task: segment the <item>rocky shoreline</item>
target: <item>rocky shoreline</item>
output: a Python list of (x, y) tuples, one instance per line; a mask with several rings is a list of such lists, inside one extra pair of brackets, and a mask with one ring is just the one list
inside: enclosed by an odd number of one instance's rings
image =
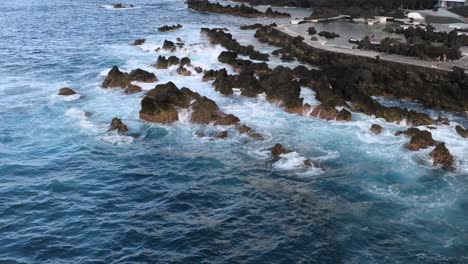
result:
[[(264, 94), (267, 101), (277, 105), (289, 113), (338, 122), (353, 122), (353, 113), (360, 113), (382, 119), (388, 122), (407, 125), (412, 127), (404, 131), (397, 132), (395, 136), (406, 136), (410, 139), (406, 146), (411, 152), (434, 147), (429, 155), (434, 166), (447, 170), (455, 169), (455, 158), (447, 148), (444, 142), (434, 141), (431, 131), (437, 125), (448, 125), (448, 120), (442, 117), (435, 119), (426, 114), (404, 108), (383, 106), (373, 96), (391, 97), (416, 101), (428, 107), (457, 112), (468, 111), (468, 92), (465, 88), (468, 83), (468, 78), (462, 70), (449, 72), (406, 65), (323, 50), (307, 45), (302, 37), (293, 37), (276, 28), (276, 24), (268, 25), (255, 24), (248, 26), (243, 26), (243, 30), (256, 30), (255, 37), (259, 41), (279, 48), (270, 54), (262, 53), (255, 49), (252, 45), (246, 46), (240, 44), (225, 28), (201, 28), (201, 34), (205, 35), (211, 45), (219, 45), (227, 49), (219, 54), (218, 62), (231, 66), (235, 73), (230, 75), (225, 68), (217, 70), (194, 67), (189, 57), (179, 58), (173, 55), (168, 57), (160, 55), (153, 67), (160, 70), (167, 70), (177, 66), (175, 72), (182, 76), (201, 75), (202, 82), (211, 82), (213, 89), (225, 96), (232, 96), (235, 89), (240, 91), (241, 96), (254, 98)], [(230, 127), (254, 140), (264, 140), (265, 136), (253, 130), (234, 115), (221, 111), (216, 102), (185, 87), (179, 89), (172, 81), (164, 84), (158, 84), (143, 95), (139, 118), (145, 121), (163, 124), (170, 124), (179, 120), (179, 114), (184, 111), (190, 113), (189, 122), (196, 124)], [(156, 74), (140, 69), (133, 70), (127, 73), (114, 66), (109, 72), (102, 84), (102, 89), (121, 88), (127, 94), (138, 93), (144, 90), (132, 82), (153, 83), (158, 82)], [(319, 69), (309, 69), (302, 65), (292, 69), (281, 65), (271, 69), (266, 62), (270, 60), (270, 56), (277, 56), (284, 61), (297, 60), (303, 63), (319, 67)], [(166, 39), (161, 48), (155, 49), (171, 53), (185, 46), (183, 41), (178, 38), (177, 44)], [(315, 94), (318, 105), (308, 105), (301, 96), (301, 89), (311, 89)], [(128, 127), (116, 117), (112, 122), (109, 130), (124, 134), (128, 132)], [(278, 143), (273, 148), (271, 153), (274, 161), (291, 152)], [(218, 139), (229, 139), (230, 133), (227, 129), (208, 136)], [(375, 124), (368, 129), (372, 133), (378, 135), (383, 132), (383, 127)], [(71, 88), (62, 88), (58, 94), (66, 96), (76, 94)], [(467, 130), (459, 125), (455, 131), (463, 138), (467, 137)], [(181, 28), (181, 25), (160, 27), (159, 31), (170, 31)], [(188, 1), (193, 4), (214, 7), (208, 1)], [(305, 159), (303, 167), (318, 167), (312, 161)], [(138, 39), (132, 45), (141, 45), (145, 43), (145, 39)], [(318, 34), (316, 28), (309, 28), (310, 35)], [(239, 58), (239, 55), (248, 56), (251, 60)], [(202, 133), (197, 136), (206, 137), (207, 134)], [(318, 35), (326, 35), (326, 31)]]
[[(379, 60), (351, 55), (332, 52), (314, 48), (304, 42), (302, 37), (293, 37), (275, 28), (269, 27), (263, 27), (256, 32), (255, 37), (260, 41), (276, 46), (281, 47), (283, 51), (287, 52), (295, 57), (300, 61), (314, 65), (319, 65), (333, 83), (338, 94), (349, 94), (350, 90), (359, 91), (370, 96), (391, 96), (396, 98), (413, 100), (421, 103), (428, 107), (458, 112), (468, 111), (468, 91), (465, 87), (468, 82), (468, 76), (461, 70), (455, 70), (451, 73), (435, 69), (431, 69), (391, 62), (383, 62)], [(343, 83), (344, 79), (348, 81)]]
[(200, 12), (208, 12), (215, 13), (232, 15), (250, 18), (258, 17), (281, 18), (289, 18), (291, 14), (274, 11), (269, 7), (264, 13), (252, 7), (247, 6), (243, 4), (234, 6), (229, 5), (225, 6), (218, 3), (212, 3), (207, 0), (188, 0), (187, 3), (189, 8)]

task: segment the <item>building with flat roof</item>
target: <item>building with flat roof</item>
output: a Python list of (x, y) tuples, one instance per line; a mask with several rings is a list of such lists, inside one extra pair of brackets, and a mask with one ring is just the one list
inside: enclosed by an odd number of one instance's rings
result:
[(468, 4), (468, 1), (466, 0), (439, 0), (439, 6), (443, 8), (449, 8), (463, 6)]

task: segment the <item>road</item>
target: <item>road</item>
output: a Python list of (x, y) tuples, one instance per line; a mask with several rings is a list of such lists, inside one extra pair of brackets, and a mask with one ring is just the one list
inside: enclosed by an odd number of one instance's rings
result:
[(281, 25), (277, 28), (283, 32), (294, 37), (297, 36), (301, 36), (305, 38), (304, 42), (311, 46), (311, 47), (327, 51), (358, 56), (371, 58), (375, 58), (379, 55), (381, 60), (386, 61), (410, 65), (429, 68), (436, 68), (440, 70), (449, 71), (455, 66), (468, 70), (468, 57), (464, 56), (461, 60), (449, 62), (429, 61), (416, 58), (399, 55), (383, 53), (374, 51), (354, 49), (347, 47), (343, 47), (332, 45), (328, 45), (325, 38), (321, 38), (317, 41), (310, 40), (310, 35), (306, 32), (298, 32), (296, 27), (294, 30), (290, 25)]

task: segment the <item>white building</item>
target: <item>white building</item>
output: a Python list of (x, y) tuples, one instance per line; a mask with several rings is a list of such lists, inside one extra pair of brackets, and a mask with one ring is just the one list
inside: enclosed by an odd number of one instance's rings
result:
[(466, 5), (468, 5), (468, 0), (439, 0), (439, 6), (443, 8), (448, 8), (461, 6)]

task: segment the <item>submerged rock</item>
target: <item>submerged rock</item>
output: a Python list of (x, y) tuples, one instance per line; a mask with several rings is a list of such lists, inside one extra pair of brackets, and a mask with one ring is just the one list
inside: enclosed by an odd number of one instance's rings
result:
[(446, 147), (444, 143), (439, 143), (436, 147), (430, 154), (430, 156), (433, 160), (433, 166), (439, 166), (444, 169), (450, 170), (454, 169), (454, 160), (455, 160), (453, 156)]
[(215, 138), (222, 139), (224, 139), (228, 137), (228, 132), (226, 131), (222, 131), (218, 133), (215, 135)]
[(379, 125), (375, 124), (373, 124), (370, 129), (371, 132), (375, 134), (381, 134), (383, 131), (383, 127)]
[(65, 96), (69, 96), (77, 94), (73, 89), (66, 87), (59, 89), (58, 95)]
[(109, 128), (109, 131), (113, 131), (117, 130), (118, 133), (127, 133), (128, 131), (128, 127), (123, 123), (121, 119), (117, 118), (113, 118)]

